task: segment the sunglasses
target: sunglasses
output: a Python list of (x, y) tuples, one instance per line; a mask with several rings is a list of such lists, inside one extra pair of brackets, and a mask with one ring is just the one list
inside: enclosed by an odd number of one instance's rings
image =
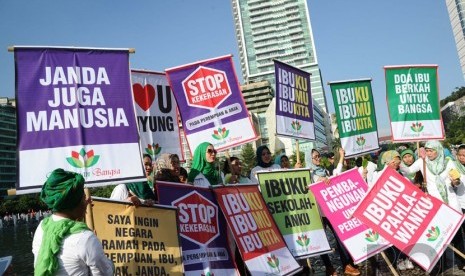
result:
[(214, 149), (207, 149), (207, 153), (212, 154), (217, 154), (217, 151)]

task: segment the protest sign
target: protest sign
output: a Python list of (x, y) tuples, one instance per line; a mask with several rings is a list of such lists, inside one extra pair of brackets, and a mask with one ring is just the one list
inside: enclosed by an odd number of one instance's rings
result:
[(299, 139), (304, 139), (315, 140), (315, 136), (313, 112), (313, 108), (310, 79), (310, 73), (299, 69), (278, 61), (274, 60), (275, 65), (276, 97), (276, 131), (277, 135), (293, 137)]
[(176, 101), (164, 73), (153, 72), (137, 70), (131, 70), (131, 76), (134, 100), (134, 104), (136, 112), (142, 151), (143, 154), (149, 154), (154, 160), (163, 153), (177, 154), (180, 159), (184, 160), (178, 122)]
[[(129, 54), (127, 49), (113, 50), (95, 49), (15, 47), (16, 80), (18, 131), (19, 170), (18, 193), (38, 191), (50, 173), (57, 168), (80, 173), (84, 176), (87, 186), (99, 186), (107, 183), (141, 181), (145, 180), (132, 98), (129, 69)], [(34, 174), (30, 173), (30, 168), (34, 168)]]
[(351, 157), (378, 150), (379, 148), (377, 125), (371, 83), (371, 79), (359, 79), (361, 80), (342, 81), (329, 83), (331, 90), (336, 113), (338, 130), (342, 148), (344, 148), (346, 157)]
[(408, 256), (425, 270), (430, 272), (443, 253), (446, 247), (459, 229), (464, 219), (463, 215), (436, 198), (426, 194), (397, 172), (391, 168), (386, 167), (374, 185), (356, 208), (354, 216), (394, 245)]
[(439, 95), (438, 82), (437, 65), (407, 65), (405, 66), (385, 66), (387, 102), (391, 126), (393, 141), (422, 141), (430, 139), (444, 139), (444, 132), (439, 103)]
[(290, 275), (300, 270), (300, 267), (285, 244), (284, 240), (270, 214), (257, 186), (255, 185), (230, 185), (213, 188), (214, 192), (219, 205), (231, 230), (242, 257), (250, 273), (255, 276), (276, 275)]
[(209, 142), (219, 151), (231, 148), (257, 139), (257, 137), (242, 96), (232, 62), (231, 56), (224, 56), (213, 59), (202, 61), (165, 70), (171, 87), (175, 95), (183, 125), (183, 129), (191, 152), (202, 142)]
[(142, 206), (136, 207), (125, 202), (93, 197), (92, 212), (94, 223), (94, 228), (101, 243), (106, 256), (115, 264), (115, 275), (183, 275), (182, 259), (177, 226), (177, 212), (176, 208), (158, 205), (151, 207)]
[(310, 170), (304, 169), (299, 170), (292, 170), (265, 172), (258, 172), (258, 179), (262, 196), (288, 247), (295, 258), (304, 258), (327, 253), (331, 251), (321, 219), (317, 204), (313, 193), (309, 191), (308, 186), (311, 182)]
[(333, 227), (335, 233), (350, 254), (353, 260), (356, 264), (361, 262), (391, 246), (389, 242), (383, 238), (375, 231), (364, 224), (357, 218), (352, 216), (353, 212), (357, 205), (365, 195), (369, 188), (356, 168), (354, 168), (339, 175), (331, 177), (329, 184), (324, 182), (320, 182), (310, 185), (310, 189), (313, 193), (321, 209)]
[(160, 203), (176, 207), (179, 209), (178, 217), (179, 223), (179, 233), (181, 237), (182, 253), (184, 268), (186, 275), (234, 275), (238, 274), (227, 240), (227, 226), (224, 217), (220, 211), (215, 198), (211, 190), (204, 188), (200, 188), (188, 185), (157, 181), (157, 189)]

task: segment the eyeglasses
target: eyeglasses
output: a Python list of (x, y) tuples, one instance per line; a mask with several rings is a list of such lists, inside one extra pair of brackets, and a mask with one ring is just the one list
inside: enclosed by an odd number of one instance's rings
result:
[(212, 154), (217, 154), (217, 151), (214, 149), (209, 149), (211, 148), (207, 149), (207, 153)]
[(313, 156), (312, 159), (321, 159), (321, 156), (319, 155), (315, 155), (317, 156)]

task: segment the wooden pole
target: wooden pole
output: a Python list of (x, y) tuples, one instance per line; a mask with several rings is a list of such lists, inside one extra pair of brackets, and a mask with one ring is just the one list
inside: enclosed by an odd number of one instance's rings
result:
[(396, 276), (400, 276), (399, 275), (396, 270), (393, 266), (389, 259), (387, 257), (385, 253), (386, 252), (382, 252), (379, 254), (381, 254), (386, 263), (387, 263), (390, 270), (392, 274), (392, 275)]
[(91, 198), (90, 192), (88, 188), (85, 188), (84, 191), (85, 191), (86, 199), (89, 203), (87, 206), (85, 219), (86, 223), (90, 230), (94, 231), (94, 225), (92, 209)]
[(299, 145), (299, 141), (300, 140), (296, 139), (296, 163), (300, 163), (300, 152)]
[(463, 253), (453, 246), (449, 244), (448, 247), (451, 249), (461, 257), (465, 260), (465, 254)]

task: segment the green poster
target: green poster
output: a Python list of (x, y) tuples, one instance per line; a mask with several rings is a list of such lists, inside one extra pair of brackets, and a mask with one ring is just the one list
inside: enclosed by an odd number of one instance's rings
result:
[(420, 140), (431, 139), (444, 139), (444, 133), (440, 113), (437, 70), (437, 66), (413, 66), (390, 67), (390, 66), (385, 67), (386, 88), (388, 109), (394, 141)]
[(377, 150), (379, 147), (376, 118), (372, 91), (371, 84), (371, 79), (356, 80), (335, 82), (330, 82), (331, 91), (336, 113), (339, 136), (341, 140), (341, 146), (345, 149), (347, 157), (350, 157)]
[(317, 255), (330, 249), (322, 223), (320, 215), (315, 198), (308, 188), (311, 183), (310, 172), (308, 169), (297, 169), (295, 170), (284, 170), (258, 173), (258, 178), (262, 195), (272, 216), (285, 240), (288, 247), (295, 256), (308, 256)]

